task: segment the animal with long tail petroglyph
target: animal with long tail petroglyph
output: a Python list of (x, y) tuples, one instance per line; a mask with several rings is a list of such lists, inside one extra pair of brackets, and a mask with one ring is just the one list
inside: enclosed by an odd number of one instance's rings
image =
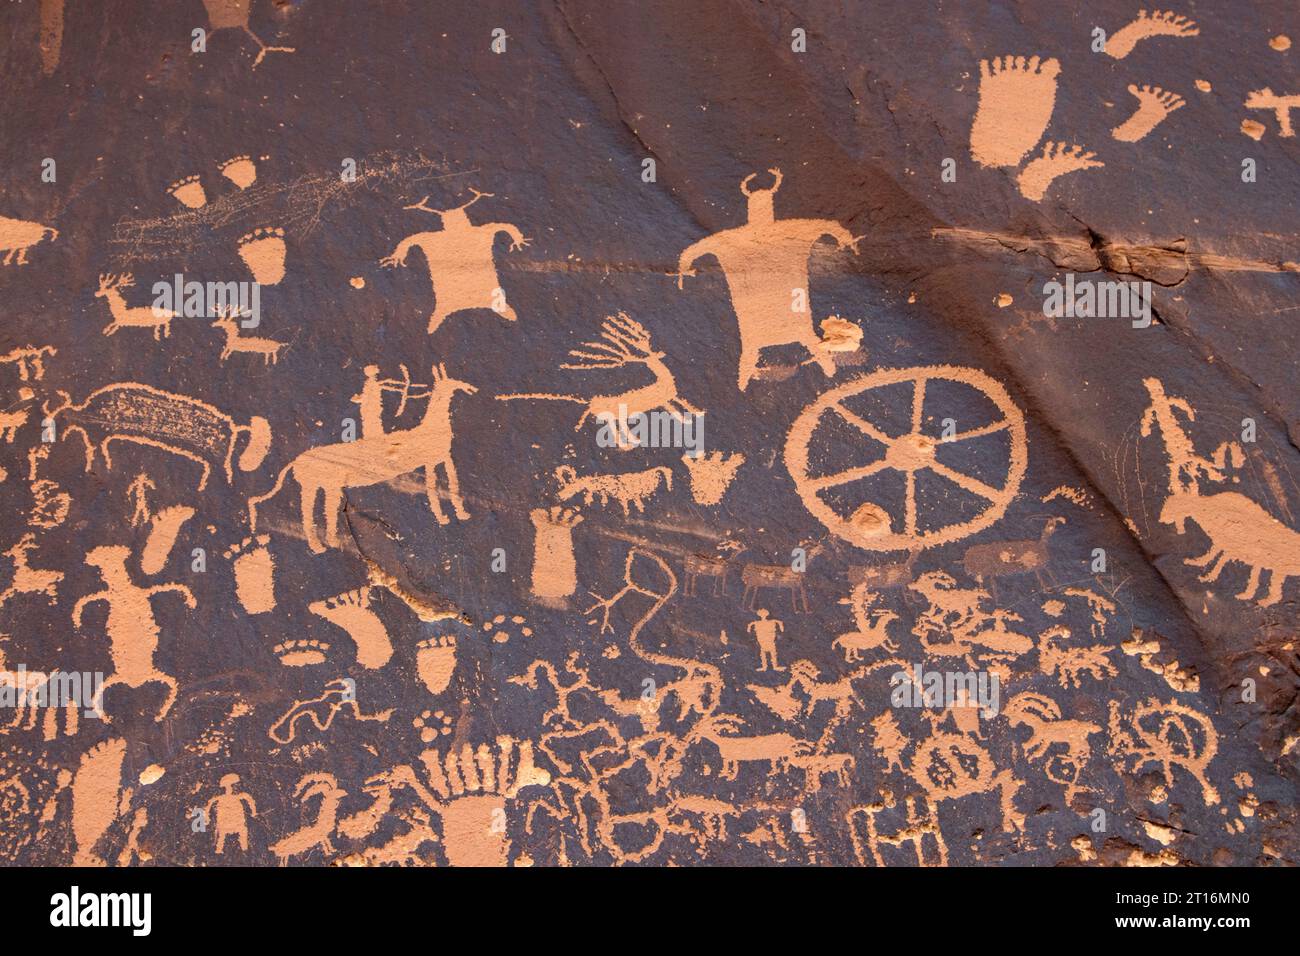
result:
[(450, 408), (453, 397), (460, 392), (473, 395), (478, 388), (447, 375), (444, 366), (433, 366), (426, 413), (419, 424), (411, 428), (314, 448), (303, 452), (281, 470), (273, 487), (267, 493), (248, 499), (250, 526), (255, 532), (258, 507), (278, 493), (290, 473), (299, 482), (302, 526), (307, 545), (314, 554), (327, 550), (317, 535), (315, 513), (317, 499), (324, 497), (325, 538), (331, 547), (338, 547), (338, 523), (345, 489), (375, 485), (423, 468), (425, 488), (431, 510), (440, 525), (450, 522), (444, 511), (434, 469), (442, 465), (454, 514), (463, 520), (468, 518), (451, 452), (453, 436)]

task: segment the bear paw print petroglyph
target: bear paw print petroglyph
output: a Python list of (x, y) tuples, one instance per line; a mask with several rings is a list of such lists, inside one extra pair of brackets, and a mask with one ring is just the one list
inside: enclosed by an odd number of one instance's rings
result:
[(277, 285), (285, 275), (286, 248), (284, 239), (285, 233), (282, 228), (269, 226), (257, 228), (238, 239), (238, 254), (260, 285)]
[(168, 187), (167, 192), (184, 205), (191, 209), (198, 209), (206, 205), (207, 199), (206, 193), (198, 175), (189, 175), (173, 183)]
[(504, 614), (498, 614), (489, 621), (484, 622), (482, 629), (485, 633), (490, 632), (494, 643), (506, 643), (514, 636), (530, 637), (534, 632), (532, 627), (528, 625), (527, 618), (521, 615), (513, 615), (508, 617)]
[(433, 635), (416, 644), (416, 659), (417, 673), (427, 690), (432, 694), (437, 695), (443, 693), (449, 684), (456, 665), (457, 655), (457, 638), (454, 634)]
[(326, 642), (310, 639), (293, 639), (276, 645), (271, 649), (282, 665), (289, 667), (304, 667), (324, 663), (331, 645)]
[(440, 736), (450, 736), (453, 730), (453, 719), (441, 710), (434, 710), (426, 709), (412, 720), (412, 726), (418, 731), (420, 739), (423, 743), (428, 744), (435, 742)]

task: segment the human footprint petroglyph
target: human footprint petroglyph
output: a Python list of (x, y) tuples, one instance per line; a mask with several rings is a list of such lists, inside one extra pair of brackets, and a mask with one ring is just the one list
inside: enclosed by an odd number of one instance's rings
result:
[(1024, 166), (1017, 177), (1017, 185), (1022, 195), (1029, 200), (1038, 201), (1044, 197), (1049, 186), (1058, 178), (1072, 172), (1103, 167), (1104, 163), (1096, 158), (1096, 154), (1079, 145), (1061, 143), (1049, 141), (1045, 143), (1041, 153)]
[(1136, 142), (1141, 140), (1174, 111), (1186, 104), (1183, 97), (1154, 86), (1130, 84), (1127, 90), (1138, 99), (1138, 108), (1134, 114), (1112, 131), (1112, 137), (1121, 142)]
[(1200, 31), (1195, 21), (1171, 11), (1154, 10), (1149, 12), (1144, 9), (1139, 11), (1138, 16), (1106, 39), (1104, 50), (1106, 54), (1117, 60), (1126, 58), (1140, 41), (1156, 37), (1191, 37), (1199, 35)]
[(976, 162), (985, 167), (1015, 167), (1039, 143), (1049, 124), (1054, 109), (1060, 64), (1055, 58), (1005, 56), (980, 61), (979, 101), (970, 136), (971, 153)]

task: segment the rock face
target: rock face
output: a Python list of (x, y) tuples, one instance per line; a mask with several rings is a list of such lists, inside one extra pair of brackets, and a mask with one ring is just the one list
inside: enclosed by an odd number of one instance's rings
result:
[(6, 863), (802, 864), (1294, 864), (1300, 725), (1300, 420), (1295, 110), (1300, 110), (1292, 5), (1148, 14), (1109, 0), (1082, 12), (896, 4), (500, 3), (184, 2), (135, 18), (126, 3), (9, 5), (0, 223), (3, 565), (0, 569), (0, 860)]

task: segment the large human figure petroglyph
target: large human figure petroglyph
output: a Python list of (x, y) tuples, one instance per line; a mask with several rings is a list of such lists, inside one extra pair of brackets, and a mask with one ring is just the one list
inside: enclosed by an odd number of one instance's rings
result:
[(489, 309), (508, 321), (516, 321), (518, 315), (506, 301), (493, 258), (493, 246), (498, 233), (506, 233), (511, 241), (510, 251), (519, 251), (531, 242), (513, 224), (497, 222), (473, 225), (465, 210), (481, 198), (494, 196), (471, 188), (472, 198), (460, 206), (444, 210), (431, 209), (424, 205), (428, 197), (405, 209), (419, 209), (439, 215), (442, 221), (442, 231), (415, 233), (402, 240), (392, 254), (379, 261), (385, 267), (405, 266), (412, 248), (424, 253), (435, 298), (435, 308), (429, 319), (428, 333), (432, 335), (451, 314), (466, 310)]
[[(1254, 599), (1261, 608), (1280, 602), (1286, 579), (1300, 576), (1300, 533), (1284, 524), (1249, 497), (1237, 492), (1203, 493), (1201, 481), (1224, 482), (1226, 463), (1241, 461), (1241, 449), (1232, 443), (1221, 444), (1211, 460), (1199, 455), (1174, 412), (1181, 412), (1189, 422), (1195, 422), (1195, 411), (1186, 401), (1167, 395), (1160, 380), (1150, 377), (1143, 381), (1152, 400), (1142, 418), (1141, 434), (1148, 437), (1158, 426), (1168, 462), (1168, 492), (1158, 519), (1184, 535), (1190, 520), (1209, 538), (1210, 547), (1204, 554), (1184, 560), (1188, 566), (1205, 569), (1199, 580), (1211, 584), (1217, 581), (1229, 563), (1239, 563), (1250, 569), (1246, 587), (1235, 596), (1240, 600)], [(1267, 593), (1261, 598), (1262, 578), (1264, 571), (1269, 572)]]
[(826, 376), (835, 375), (835, 363), (814, 329), (810, 300), (808, 260), (814, 245), (824, 237), (832, 238), (841, 249), (856, 253), (856, 239), (844, 226), (829, 220), (775, 218), (774, 198), (784, 178), (779, 168), (772, 168), (773, 184), (769, 189), (751, 188), (756, 173), (743, 178), (740, 187), (748, 202), (748, 223), (724, 230), (693, 243), (680, 256), (678, 271), (679, 289), (685, 276), (694, 276), (693, 264), (704, 256), (715, 256), (724, 272), (739, 326), (741, 345), (738, 386), (743, 392), (758, 371), (759, 352), (767, 348), (791, 344), (803, 345)]
[(377, 484), (423, 468), (426, 493), (431, 510), (439, 524), (450, 523), (443, 510), (436, 475), (436, 466), (443, 466), (454, 515), (463, 520), (468, 518), (451, 452), (453, 436), (450, 408), (453, 397), (460, 391), (471, 395), (479, 391), (475, 386), (448, 376), (443, 366), (434, 366), (426, 397), (428, 402), (424, 418), (415, 427), (308, 449), (281, 470), (273, 487), (267, 493), (248, 499), (250, 529), (255, 531), (259, 506), (277, 494), (290, 473), (299, 483), (303, 532), (309, 548), (316, 554), (326, 550), (316, 532), (315, 513), (317, 497), (323, 497), (326, 541), (333, 547), (338, 547), (338, 521), (345, 489)]
[(168, 695), (154, 720), (161, 720), (169, 711), (177, 696), (177, 685), (174, 678), (158, 669), (154, 659), (161, 634), (151, 604), (153, 597), (170, 592), (179, 594), (191, 610), (196, 606), (194, 595), (184, 584), (170, 583), (141, 587), (132, 581), (125, 565), (131, 550), (124, 546), (98, 546), (85, 555), (85, 563), (97, 569), (106, 588), (77, 600), (72, 612), (73, 626), (81, 628), (85, 607), (102, 601), (108, 605), (106, 627), (110, 642), (110, 654), (113, 665), (113, 674), (100, 688), (91, 709), (102, 712), (102, 697), (108, 688), (118, 684), (136, 688), (158, 681), (168, 686)]

